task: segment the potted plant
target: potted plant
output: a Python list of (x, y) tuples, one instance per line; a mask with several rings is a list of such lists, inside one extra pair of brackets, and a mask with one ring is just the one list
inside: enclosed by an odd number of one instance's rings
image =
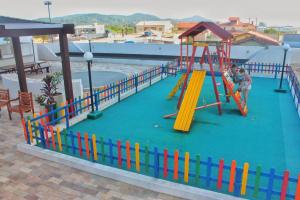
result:
[(62, 73), (60, 72), (56, 72), (51, 75), (52, 77), (52, 84), (54, 87), (54, 94), (53, 96), (54, 100), (59, 107), (64, 100), (62, 93), (58, 91), (58, 87), (62, 82)]
[[(42, 79), (42, 87), (41, 92), (42, 94), (36, 98), (36, 100), (41, 106), (45, 107), (48, 111), (49, 112), (53, 111), (57, 107), (58, 103), (62, 102), (63, 100), (62, 94), (59, 92), (58, 91), (58, 86), (61, 82), (62, 80), (60, 71), (55, 73), (51, 75), (48, 75)], [(53, 114), (55, 115), (49, 116), (49, 120), (52, 121), (57, 115), (57, 113)]]

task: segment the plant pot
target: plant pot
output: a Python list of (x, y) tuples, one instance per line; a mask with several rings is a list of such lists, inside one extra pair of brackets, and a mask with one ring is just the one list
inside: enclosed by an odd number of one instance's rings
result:
[(57, 107), (60, 107), (61, 103), (65, 102), (64, 101), (64, 96), (62, 94), (58, 94), (54, 96), (53, 95), (54, 100), (56, 103)]
[[(56, 109), (57, 105), (56, 107), (56, 104), (46, 104), (45, 107), (47, 109), (48, 113), (51, 112)], [(51, 122), (55, 120), (56, 118), (57, 120), (57, 113), (53, 113), (53, 114), (48, 115), (49, 122)], [(53, 123), (54, 126), (56, 123)]]
[(39, 112), (45, 113), (45, 106), (44, 105), (40, 105), (39, 103), (39, 107), (37, 108), (39, 108)]

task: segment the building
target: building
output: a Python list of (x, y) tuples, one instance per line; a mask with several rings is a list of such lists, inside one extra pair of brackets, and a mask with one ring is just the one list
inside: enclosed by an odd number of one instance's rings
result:
[(81, 25), (75, 26), (75, 35), (77, 36), (81, 36), (92, 35), (96, 37), (98, 36), (99, 37), (104, 36), (106, 34), (105, 25), (101, 24), (96, 24), (96, 23), (92, 25)]
[(180, 34), (186, 31), (191, 28), (197, 24), (199, 23), (197, 22), (178, 22), (176, 25), (176, 32)]
[[(8, 37), (4, 37), (0, 38), (0, 66), (3, 66), (8, 63), (9, 64), (14, 64), (12, 63), (11, 63), (7, 60), (1, 60), (3, 59), (7, 59), (14, 58), (14, 55), (12, 43), (10, 38)], [(34, 46), (32, 42), (32, 38), (31, 36), (27, 36), (25, 37), (20, 37), (20, 41), (22, 50), (22, 54), (24, 58), (25, 57), (24, 59), (29, 56), (33, 56), (33, 52), (34, 52), (33, 48)]]
[(288, 44), (293, 48), (300, 48), (300, 34), (285, 34), (283, 37), (283, 43), (287, 43)]
[(272, 26), (274, 27), (269, 27), (269, 29), (273, 29), (279, 32), (284, 33), (296, 34), (299, 30), (299, 28), (291, 26)]
[(234, 35), (233, 42), (234, 45), (253, 46), (268, 46), (272, 45), (276, 46), (280, 45), (279, 41), (265, 34), (255, 31), (247, 31), (249, 32), (239, 33), (232, 34)]
[(241, 22), (240, 18), (238, 17), (229, 17), (229, 22), (227, 22), (219, 24), (221, 27), (228, 31), (232, 33), (235, 32), (241, 32), (256, 31), (256, 27), (253, 23), (249, 23)]
[(162, 33), (171, 33), (173, 30), (173, 26), (171, 22), (172, 21), (141, 21), (136, 24), (136, 32), (139, 33), (147, 32), (152, 30), (154, 31), (158, 31)]

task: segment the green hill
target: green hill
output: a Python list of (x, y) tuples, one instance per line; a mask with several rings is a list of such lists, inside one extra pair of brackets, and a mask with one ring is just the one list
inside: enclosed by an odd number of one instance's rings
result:
[[(55, 17), (51, 19), (55, 23), (69, 23), (77, 25), (91, 24), (96, 23), (100, 23), (108, 25), (124, 25), (126, 24), (130, 26), (130, 25), (134, 25), (140, 21), (147, 21), (166, 20), (170, 20), (174, 23), (178, 21), (195, 21), (197, 22), (202, 21), (206, 21), (208, 20), (200, 16), (194, 16), (189, 18), (177, 19), (172, 19), (170, 18), (166, 19), (162, 19), (158, 17), (153, 15), (140, 13), (136, 13), (131, 15), (106, 15), (94, 13), (91, 13), (87, 14), (77, 14), (64, 16), (60, 17)], [(48, 18), (39, 18), (38, 21), (49, 22)]]
[[(138, 13), (126, 16), (124, 15), (105, 15), (94, 13), (90, 13), (92, 14), (77, 14), (59, 17), (56, 17), (52, 18), (52, 22), (57, 23), (72, 23), (76, 25), (99, 23), (113, 25), (119, 25), (124, 24), (133, 25), (140, 21), (149, 20), (159, 20), (161, 19), (153, 15), (144, 14)], [(49, 21), (48, 18), (39, 18), (38, 21), (42, 21), (47, 22)]]

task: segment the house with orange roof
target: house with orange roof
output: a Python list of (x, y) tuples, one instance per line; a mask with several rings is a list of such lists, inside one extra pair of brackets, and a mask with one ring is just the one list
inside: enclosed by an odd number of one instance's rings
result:
[(276, 46), (280, 45), (279, 41), (265, 34), (255, 31), (250, 31), (246, 32), (237, 34), (234, 34), (233, 43), (235, 45), (254, 46), (268, 46), (272, 45)]
[(239, 17), (229, 17), (228, 22), (218, 24), (222, 27), (222, 28), (228, 31), (234, 36), (233, 40), (233, 44), (236, 45), (257, 46), (265, 46), (274, 45), (276, 46), (280, 44), (279, 41), (263, 33), (257, 31), (257, 27), (252, 23), (250, 23), (242, 22)]
[(229, 17), (228, 22), (218, 24), (221, 26), (221, 27), (230, 32), (241, 32), (256, 31), (256, 26), (252, 23), (246, 23), (241, 21), (239, 17)]
[(197, 24), (199, 23), (197, 22), (178, 22), (175, 27), (176, 27), (176, 32), (180, 34), (188, 30)]

